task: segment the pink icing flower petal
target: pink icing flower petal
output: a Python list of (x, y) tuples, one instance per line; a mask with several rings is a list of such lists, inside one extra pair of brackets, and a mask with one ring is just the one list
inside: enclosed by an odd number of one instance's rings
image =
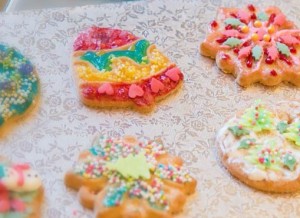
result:
[(272, 46), (268, 48), (267, 49), (268, 56), (273, 60), (276, 60), (278, 57), (278, 51), (276, 47), (277, 46), (272, 45), (274, 46)]
[(283, 35), (279, 37), (281, 38), (281, 39), (285, 44), (292, 45), (299, 44), (300, 42), (298, 39), (290, 35)]
[(249, 23), (249, 21), (251, 18), (251, 14), (248, 12), (244, 10), (239, 10), (237, 13), (237, 17), (243, 22)]
[(128, 94), (130, 98), (134, 98), (143, 96), (144, 94), (144, 93), (143, 89), (139, 86), (135, 84), (132, 84), (129, 89), (129, 93)]
[(264, 35), (266, 34), (266, 30), (264, 28), (259, 28), (261, 29), (258, 29), (257, 33), (260, 41), (261, 40), (262, 40)]
[(286, 21), (286, 18), (284, 14), (281, 13), (277, 15), (274, 20), (274, 24), (279, 26), (283, 25)]
[(238, 54), (238, 58), (241, 59), (249, 56), (250, 52), (251, 52), (252, 46), (249, 46), (241, 48)]
[(227, 37), (240, 37), (241, 35), (239, 31), (234, 29), (230, 30), (225, 30), (222, 34)]
[(160, 81), (155, 78), (152, 78), (150, 83), (151, 89), (154, 93), (158, 93), (161, 89), (162, 91), (164, 87), (164, 84)]
[(276, 60), (278, 56), (278, 51), (276, 47), (277, 46), (272, 45), (274, 46), (272, 46), (268, 48), (267, 49), (268, 56), (273, 60)]

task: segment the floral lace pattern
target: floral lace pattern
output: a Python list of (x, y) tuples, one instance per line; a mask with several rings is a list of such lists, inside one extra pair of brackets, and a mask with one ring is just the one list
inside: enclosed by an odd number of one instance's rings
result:
[[(297, 97), (300, 90), (288, 85), (282, 85), (269, 89), (257, 84), (245, 90), (235, 84), (232, 77), (221, 74), (211, 59), (200, 57), (198, 45), (205, 37), (207, 24), (213, 19), (218, 7), (239, 7), (242, 1), (216, 0), (205, 1), (193, 0), (151, 0), (83, 7), (16, 12), (0, 15), (0, 40), (14, 47), (27, 57), (37, 69), (41, 86), (41, 102), (37, 113), (33, 113), (19, 125), (15, 126), (5, 137), (0, 139), (1, 155), (11, 158), (13, 162), (27, 162), (38, 171), (44, 183), (46, 200), (43, 217), (48, 218), (93, 218), (92, 212), (83, 208), (78, 201), (75, 192), (66, 188), (62, 179), (65, 172), (71, 168), (74, 159), (80, 151), (87, 148), (90, 141), (96, 133), (103, 132), (112, 137), (126, 135), (144, 136), (148, 139), (162, 138), (168, 151), (183, 158), (185, 165), (199, 182), (196, 195), (187, 206), (183, 217), (195, 218), (204, 217), (279, 217), (296, 217), (300, 212), (298, 202), (300, 195), (271, 196), (259, 192), (255, 192), (229, 176), (218, 160), (214, 143), (216, 132), (235, 111), (245, 108), (255, 99), (263, 99), (266, 104)], [(176, 62), (186, 77), (183, 88), (175, 97), (161, 103), (153, 113), (146, 116), (130, 111), (121, 110), (113, 111), (95, 109), (84, 107), (78, 99), (70, 65), (70, 57), (74, 40), (79, 33), (92, 25), (114, 27), (128, 30), (155, 43), (172, 61)], [(298, 0), (281, 1), (277, 0), (268, 0), (262, 1), (255, 0), (250, 2), (263, 8), (274, 4), (281, 9), (289, 19), (299, 25), (298, 16), (300, 6)]]

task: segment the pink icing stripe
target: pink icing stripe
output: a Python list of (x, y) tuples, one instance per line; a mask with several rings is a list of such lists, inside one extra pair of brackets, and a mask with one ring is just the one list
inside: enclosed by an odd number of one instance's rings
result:
[(249, 56), (250, 52), (251, 52), (252, 46), (246, 46), (248, 47), (244, 47), (239, 51), (238, 58), (241, 59)]

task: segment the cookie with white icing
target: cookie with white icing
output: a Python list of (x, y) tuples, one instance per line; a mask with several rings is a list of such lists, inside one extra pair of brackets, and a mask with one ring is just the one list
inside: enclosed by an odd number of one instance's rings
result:
[(31, 62), (15, 49), (2, 44), (0, 44), (0, 128), (4, 126), (9, 122), (15, 118), (19, 117), (25, 114), (32, 106), (36, 102), (38, 94), (39, 88), (39, 84), (38, 77)]
[(268, 107), (259, 102), (242, 112), (237, 114), (227, 122), (219, 131), (216, 138), (216, 143), (218, 147), (222, 162), (231, 174), (246, 184), (252, 187), (263, 191), (280, 193), (300, 191), (300, 103), (296, 102), (284, 102)]
[(43, 196), (43, 192), (42, 183), (40, 178), (36, 171), (32, 170), (28, 164), (14, 164), (4, 161), (0, 162), (0, 217), (19, 218), (39, 218), (41, 214), (40, 213)]
[(138, 141), (135, 137), (111, 138), (101, 136), (96, 138), (91, 147), (81, 153), (74, 169), (67, 173), (65, 177), (65, 185), (79, 191), (79, 197), (82, 205), (88, 208), (93, 209), (95, 213), (95, 217), (108, 218), (171, 218), (182, 211), (188, 196), (194, 193), (197, 183), (195, 179), (191, 177), (187, 170), (183, 165), (182, 159), (167, 153), (160, 141), (152, 141), (142, 140)]

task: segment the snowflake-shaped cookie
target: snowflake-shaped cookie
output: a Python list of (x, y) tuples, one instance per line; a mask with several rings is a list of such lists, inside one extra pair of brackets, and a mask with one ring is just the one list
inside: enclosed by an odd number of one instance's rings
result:
[(243, 86), (248, 86), (255, 82), (259, 82), (265, 85), (272, 86), (279, 84), (282, 81), (287, 81), (300, 87), (300, 53), (299, 49), (300, 41), (300, 30), (296, 29), (295, 25), (290, 21), (286, 17), (277, 7), (270, 7), (264, 10), (260, 10), (252, 5), (248, 5), (248, 7), (243, 9), (233, 8), (221, 8), (216, 19), (211, 22), (209, 32), (200, 49), (201, 54), (215, 59), (218, 66), (223, 72), (233, 74), (236, 78), (237, 83)]
[(124, 218), (132, 217), (139, 218), (169, 218), (181, 211), (186, 201), (187, 196), (195, 192), (196, 182), (183, 167), (183, 162), (179, 157), (175, 157), (165, 152), (162, 142), (154, 141), (137, 141), (136, 138), (127, 136), (123, 138), (109, 138), (102, 136), (96, 138), (91, 148), (81, 153), (73, 171), (66, 173), (65, 182), (67, 186), (79, 191), (80, 200), (83, 205), (88, 208), (94, 209), (96, 217), (107, 218), (115, 217)]

